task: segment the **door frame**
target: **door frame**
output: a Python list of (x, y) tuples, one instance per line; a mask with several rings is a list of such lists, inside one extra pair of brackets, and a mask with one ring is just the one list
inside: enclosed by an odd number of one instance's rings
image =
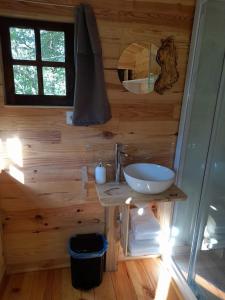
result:
[[(195, 89), (195, 85), (199, 60), (200, 52), (198, 46), (201, 41), (201, 32), (203, 28), (202, 24), (204, 19), (205, 14), (204, 5), (208, 0), (197, 0), (196, 3), (194, 18), (192, 30), (191, 41), (189, 53), (185, 84), (180, 119), (178, 135), (175, 156), (174, 164), (174, 168), (176, 172), (176, 184), (180, 187), (184, 166), (184, 158), (185, 149), (187, 144), (188, 134), (190, 126), (191, 116), (192, 107), (194, 98), (192, 97)], [(192, 300), (197, 299), (180, 270), (171, 257), (163, 255), (161, 259), (165, 262), (174, 278), (174, 279), (182, 294), (185, 300)], [(171, 220), (172, 222), (172, 217), (174, 210), (171, 213)]]

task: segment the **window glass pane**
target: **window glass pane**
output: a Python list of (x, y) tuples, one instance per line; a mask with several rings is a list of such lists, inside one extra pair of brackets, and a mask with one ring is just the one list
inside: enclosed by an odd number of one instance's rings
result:
[(40, 30), (41, 42), (41, 48), (42, 60), (44, 61), (48, 61), (65, 62), (65, 37), (64, 32)]
[(65, 72), (65, 68), (51, 67), (44, 67), (42, 68), (43, 72), (43, 79), (44, 91), (44, 95), (54, 95), (65, 96), (66, 94), (66, 85)]
[(14, 27), (10, 27), (10, 31), (11, 51), (13, 60), (14, 59), (25, 60), (35, 60), (36, 58), (35, 36), (35, 33), (33, 29), (23, 29)]
[(38, 93), (38, 86), (37, 71), (37, 67), (33, 66), (32, 66), (13, 65), (14, 80), (15, 92), (16, 94), (33, 95), (37, 95)]

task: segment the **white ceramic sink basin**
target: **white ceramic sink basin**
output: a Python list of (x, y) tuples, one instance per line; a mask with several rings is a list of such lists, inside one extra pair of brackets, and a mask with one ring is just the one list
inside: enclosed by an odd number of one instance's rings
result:
[(147, 163), (137, 163), (128, 165), (124, 169), (124, 173), (125, 179), (128, 185), (134, 190), (141, 193), (148, 194), (157, 194), (162, 192), (166, 190), (173, 184), (175, 177), (175, 172), (170, 169), (166, 167), (160, 165)]

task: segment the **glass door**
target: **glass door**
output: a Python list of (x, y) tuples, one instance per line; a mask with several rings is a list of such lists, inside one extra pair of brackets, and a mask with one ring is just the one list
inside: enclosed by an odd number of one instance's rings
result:
[(190, 282), (193, 288), (200, 299), (205, 299), (209, 300), (213, 299), (225, 299), (225, 66), (224, 64), (222, 78), (218, 98), (210, 144), (207, 161), (207, 166), (205, 172), (198, 216), (198, 220), (196, 224), (197, 228), (199, 228), (198, 233), (196, 246), (193, 252), (193, 275)]
[(193, 289), (200, 299), (225, 299), (225, 256), (224, 252), (225, 246), (225, 97), (224, 92), (225, 78), (223, 74), (224, 66), (225, 40), (225, 0), (220, 0), (203, 1), (198, 29), (198, 37), (195, 51), (194, 68), (191, 81), (191, 105), (189, 122), (186, 122), (187, 132), (185, 145), (181, 154), (183, 158), (183, 167), (180, 183), (181, 187), (188, 195), (188, 200), (183, 203), (179, 203), (175, 205), (172, 228), (173, 259)]

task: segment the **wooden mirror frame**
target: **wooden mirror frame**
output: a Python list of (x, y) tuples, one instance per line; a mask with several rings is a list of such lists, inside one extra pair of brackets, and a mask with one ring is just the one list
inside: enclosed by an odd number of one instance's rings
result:
[(154, 89), (156, 93), (162, 94), (173, 86), (175, 82), (177, 82), (179, 78), (179, 74), (177, 70), (177, 53), (174, 41), (174, 38), (171, 36), (161, 41), (162, 44), (157, 53), (156, 60), (158, 64), (159, 64), (161, 68), (161, 72), (158, 78), (155, 83)]
[[(172, 88), (173, 85), (177, 82), (179, 78), (179, 74), (177, 68), (177, 58), (178, 58), (175, 44), (174, 39), (171, 35), (165, 39), (161, 39), (161, 45), (158, 49), (157, 53), (156, 54), (156, 61), (160, 68), (161, 69), (157, 78), (154, 84), (154, 91), (159, 94), (164, 94), (165, 91)], [(118, 70), (118, 76), (120, 80), (122, 83), (121, 79), (120, 70), (118, 67), (117, 72)], [(126, 89), (126, 90), (132, 92), (132, 91), (127, 88)], [(128, 76), (129, 78), (129, 73)]]

